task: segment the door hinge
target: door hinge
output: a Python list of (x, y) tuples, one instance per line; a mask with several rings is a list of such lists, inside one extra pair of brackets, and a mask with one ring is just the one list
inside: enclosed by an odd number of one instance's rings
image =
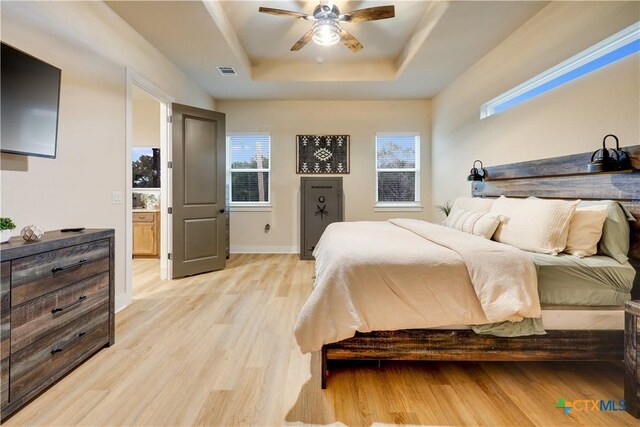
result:
[(168, 253), (168, 259), (171, 260), (172, 260), (172, 253)]
[(173, 212), (173, 211), (172, 207), (168, 207), (168, 214), (172, 214)]
[(173, 165), (173, 163), (174, 162), (170, 161), (167, 163), (167, 167), (170, 169), (172, 169)]
[(170, 115), (167, 117), (168, 123), (172, 123), (173, 121), (173, 117), (174, 116)]

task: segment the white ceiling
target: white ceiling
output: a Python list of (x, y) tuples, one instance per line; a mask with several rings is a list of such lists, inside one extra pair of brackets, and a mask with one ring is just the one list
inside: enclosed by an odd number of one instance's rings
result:
[[(365, 47), (355, 55), (341, 44), (328, 47), (317, 46), (312, 41), (299, 52), (290, 52), (290, 47), (312, 26), (310, 21), (258, 13), (258, 7), (266, 6), (311, 14), (317, 1), (230, 1), (204, 0), (200, 1), (107, 1), (109, 6), (170, 59), (215, 99), (417, 99), (433, 97), (500, 42), (545, 6), (547, 2), (527, 1), (335, 1), (342, 13), (357, 9), (389, 4), (395, 4), (396, 17), (388, 20), (343, 24)], [(216, 66), (233, 66), (239, 76), (227, 77), (218, 73)], [(322, 57), (322, 64), (317, 63), (318, 57)]]

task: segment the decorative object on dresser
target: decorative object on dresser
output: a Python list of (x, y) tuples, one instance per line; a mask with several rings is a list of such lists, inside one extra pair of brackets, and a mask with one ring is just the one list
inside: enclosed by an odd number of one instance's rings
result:
[(90, 229), (75, 233), (47, 232), (42, 240), (30, 243), (16, 237), (0, 248), (1, 266), (0, 288), (1, 292), (1, 387), (0, 392), (2, 416), (4, 420), (33, 398), (102, 348), (114, 344), (114, 231), (110, 229)]
[(21, 235), (25, 241), (30, 242), (39, 240), (43, 237), (44, 233), (40, 226), (36, 225), (29, 225), (24, 227), (21, 231)]
[(296, 173), (301, 174), (346, 174), (350, 173), (349, 135), (296, 135), (297, 147), (297, 155), (296, 160), (297, 168)]
[[(622, 360), (624, 356), (624, 330), (584, 330), (562, 329), (547, 330), (547, 335), (504, 338), (487, 335), (479, 335), (467, 330), (436, 329), (407, 329), (394, 331), (375, 331), (364, 333), (357, 332), (355, 336), (338, 342), (323, 345), (321, 353), (321, 385), (325, 388), (331, 360), (386, 360), (519, 361), (531, 360), (540, 361), (589, 361)], [(584, 166), (590, 162), (592, 152), (510, 164), (486, 168), (485, 181), (472, 181), (472, 196), (480, 198), (496, 198), (502, 196), (524, 198), (531, 196), (554, 199), (611, 200), (620, 204), (636, 218), (640, 218), (640, 144), (624, 148), (630, 157), (632, 170), (616, 171), (605, 173), (589, 173)], [(640, 221), (630, 222), (630, 247), (628, 253), (629, 262), (637, 272), (631, 294), (635, 299), (640, 298)]]
[(300, 259), (313, 260), (313, 251), (323, 232), (330, 223), (343, 221), (343, 213), (342, 178), (338, 177), (326, 178), (320, 178), (302, 177), (300, 191), (301, 208)]
[(16, 226), (12, 219), (7, 217), (2, 217), (0, 220), (0, 243), (5, 243), (11, 238), (12, 230), (16, 228)]
[(160, 212), (157, 210), (134, 210), (132, 213), (133, 237), (133, 257), (146, 257), (159, 258), (160, 250)]
[(626, 410), (636, 418), (640, 417), (640, 343), (640, 301), (635, 300), (625, 302), (625, 379), (624, 394)]

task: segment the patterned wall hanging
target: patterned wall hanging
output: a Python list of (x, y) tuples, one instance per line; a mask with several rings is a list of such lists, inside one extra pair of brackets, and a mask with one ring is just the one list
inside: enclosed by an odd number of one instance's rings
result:
[(349, 135), (297, 135), (297, 168), (296, 172), (299, 174), (346, 174), (350, 172), (349, 165)]

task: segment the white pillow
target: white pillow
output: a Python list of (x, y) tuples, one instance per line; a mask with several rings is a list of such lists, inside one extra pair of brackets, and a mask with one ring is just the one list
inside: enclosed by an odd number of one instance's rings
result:
[(604, 223), (608, 214), (608, 207), (605, 205), (595, 205), (593, 206), (577, 207), (570, 222), (565, 252), (575, 255), (579, 257), (591, 256), (597, 254), (598, 244), (602, 236)]
[(489, 212), (493, 203), (494, 203), (494, 199), (475, 197), (458, 197), (454, 202), (452, 210), (455, 209), (461, 209), (479, 212)]
[(555, 255), (564, 250), (566, 246), (569, 224), (576, 207), (579, 201), (552, 200), (531, 198), (527, 199), (515, 199), (502, 196), (495, 200), (490, 212), (504, 216), (494, 235), (494, 240), (514, 246), (524, 250)]
[(500, 215), (493, 214), (491, 213), (460, 209), (454, 207), (449, 215), (443, 224), (447, 227), (452, 228), (475, 235), (490, 239), (494, 233), (500, 222)]

